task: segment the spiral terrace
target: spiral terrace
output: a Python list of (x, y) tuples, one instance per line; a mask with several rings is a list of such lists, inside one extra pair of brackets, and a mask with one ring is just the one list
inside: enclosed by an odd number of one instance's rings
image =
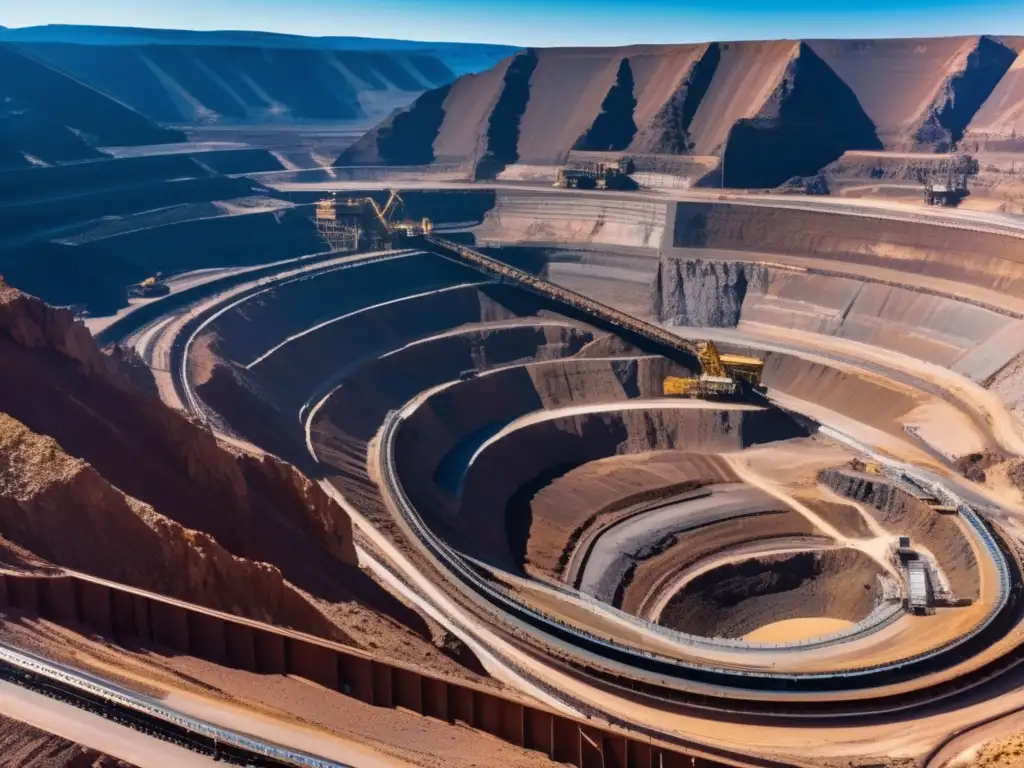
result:
[[(602, 319), (509, 281), (500, 283), (431, 244), (427, 250), (360, 259), (268, 284), (205, 310), (185, 327), (171, 369), (185, 371), (179, 392), (223, 430), (294, 459), (307, 448), (330, 484), (424, 567), (434, 567), (465, 606), (529, 647), (553, 654), (595, 684), (642, 688), (646, 700), (668, 699), (774, 715), (824, 716), (914, 705), (984, 678), (1016, 648), (1013, 543), (972, 513), (941, 514), (927, 504), (942, 445), (931, 445), (923, 428), (917, 441), (894, 450), (904, 422), (961, 408), (965, 427), (988, 445), (999, 440), (981, 412), (913, 385), (912, 371), (896, 370), (888, 382), (873, 359), (856, 366), (853, 345), (836, 332), (837, 350), (827, 359), (743, 333), (747, 316), (795, 318), (818, 312), (803, 296), (855, 303), (840, 322), (852, 328), (866, 293), (882, 292), (905, 320), (893, 335), (934, 341), (977, 356), (988, 339), (957, 338), (930, 328), (946, 312), (959, 312), (990, 328), (1019, 322), (1013, 312), (945, 296), (907, 272), (875, 280), (810, 268), (774, 265), (737, 254), (728, 262), (683, 249), (676, 258), (576, 250), (542, 268), (549, 279), (635, 311), (647, 288), (637, 279), (634, 298), (615, 270), (647, 271), (658, 290), (642, 317), (668, 327), (701, 324), (699, 314), (739, 314), (739, 329), (707, 332), (767, 352), (769, 399), (740, 405), (662, 398), (661, 381), (699, 369), (694, 357), (631, 331), (628, 339)], [(917, 617), (906, 613), (907, 584), (891, 546), (900, 534), (922, 549), (935, 578), (960, 605)], [(762, 627), (793, 619), (821, 620), (781, 646), (742, 639)], [(865, 475), (860, 462), (871, 439), (893, 453), (889, 474)], [(755, 206), (719, 205), (722, 221), (762, 215)], [(693, 203), (664, 208), (683, 238)], [(893, 226), (928, 239), (939, 225), (895, 220)], [(499, 193), (498, 209), (539, 199), (536, 194)], [(611, 203), (580, 198), (579, 217)], [(848, 439), (836, 440), (818, 428), (830, 420)], [(996, 512), (974, 492), (966, 497), (987, 516)], [(847, 215), (817, 213), (821, 221), (843, 223)], [(901, 455), (920, 461), (906, 475)], [(809, 215), (769, 210), (772, 217)]]
[[(635, 208), (665, 232), (662, 252), (568, 240), (519, 251), (510, 245), (520, 221), (600, 218), (618, 199), (501, 189), (476, 233), (479, 247), (501, 240), (497, 263), (434, 238), (403, 251), (342, 258), (231, 279), (228, 292), (211, 283), (190, 312), (171, 324), (157, 302), (103, 331), (104, 339), (124, 338), (151, 361), (169, 353), (164, 398), (192, 410), (222, 433), (285, 457), (316, 476), (401, 555), (406, 579), (426, 578), (443, 586), (453, 631), (477, 623), (537, 661), (515, 668), (533, 688), (572, 710), (627, 722), (636, 714), (720, 713), (773, 727), (906, 710), (905, 719), (991, 680), (1018, 660), (1018, 547), (996, 495), (956, 479), (947, 467), (958, 442), (1011, 456), (1019, 439), (1008, 394), (1016, 350), (1004, 345), (1024, 316), (983, 271), (970, 276), (969, 299), (956, 297), (946, 276), (918, 273), (914, 260), (881, 265), (866, 240), (840, 234), (859, 215), (826, 207), (684, 202)], [(690, 375), (701, 368), (686, 337), (765, 356), (768, 396), (738, 403), (664, 398), (664, 377)], [(871, 220), (913, 242), (957, 238), (1013, 252), (1018, 235), (995, 228), (952, 229), (942, 219), (889, 215)], [(894, 552), (899, 536), (909, 536), (944, 603), (927, 616), (908, 611), (908, 571)], [(810, 224), (838, 234), (818, 253), (780, 241), (772, 255), (751, 254), (764, 217), (805, 234)], [(448, 193), (432, 214), (457, 220), (476, 192)], [(526, 264), (541, 280), (501, 264)], [(733, 756), (758, 751), (738, 743)]]

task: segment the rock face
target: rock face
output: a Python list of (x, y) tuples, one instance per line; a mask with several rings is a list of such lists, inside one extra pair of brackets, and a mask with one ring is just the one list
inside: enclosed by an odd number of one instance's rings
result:
[[(724, 181), (718, 171), (704, 181), (729, 186), (772, 187), (798, 176), (811, 176), (849, 150), (944, 152), (958, 144), (981, 111), (991, 115), (985, 123), (1010, 124), (1016, 77), (1012, 66), (1019, 53), (1010, 41), (987, 37), (901, 40), (719, 42), (696, 45), (642, 46), (601, 49), (547, 49), (520, 55), (513, 60), (524, 64), (528, 55), (535, 57), (535, 67), (510, 90), (515, 68), (507, 60), (482, 75), (456, 80), (445, 98), (444, 119), (431, 134), (437, 158), (477, 163), (494, 149), (491, 137), (502, 136), (502, 156), (523, 164), (561, 164), (576, 150), (724, 157)], [(504, 108), (512, 92), (516, 109)], [(994, 97), (998, 102), (982, 111), (982, 105)]]
[(0, 374), (6, 383), (0, 394), (0, 515), (2, 538), (48, 562), (212, 607), (329, 636), (342, 636), (292, 581), (312, 585), (298, 558), (301, 543), (306, 557), (358, 577), (350, 523), (346, 514), (306, 477), (273, 457), (236, 456), (219, 446), (213, 435), (131, 386), (127, 364), (120, 356), (103, 354), (69, 312), (52, 308), (0, 283)]
[(651, 308), (653, 317), (660, 322), (679, 326), (734, 327), (739, 323), (743, 303), (748, 291), (763, 292), (767, 279), (767, 269), (762, 265), (737, 262), (720, 262), (694, 259), (690, 260), (662, 259), (659, 264), (652, 292)]

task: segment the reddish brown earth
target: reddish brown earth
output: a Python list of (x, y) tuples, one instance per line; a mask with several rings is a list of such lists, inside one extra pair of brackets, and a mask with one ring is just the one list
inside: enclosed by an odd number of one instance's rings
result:
[(387, 652), (397, 658), (457, 671), (461, 668), (435, 649), (430, 625), (358, 570), (348, 515), (315, 484), (278, 458), (233, 453), (219, 444), (211, 433), (131, 385), (123, 359), (99, 351), (87, 330), (66, 312), (49, 307), (4, 285), (0, 290), (0, 374), (7, 383), (0, 391), (0, 434), (4, 459), (0, 464), (0, 517), (8, 562), (51, 563), (210, 607)]
[[(432, 160), (474, 164), (486, 157), (487, 176), (517, 162), (528, 165), (564, 163), (571, 149), (701, 156), (729, 153), (742, 163), (758, 155), (774, 186), (792, 176), (806, 175), (839, 158), (845, 150), (948, 151), (970, 130), (979, 137), (1009, 137), (1020, 116), (1013, 106), (1018, 77), (1013, 65), (1019, 53), (1014, 41), (982, 36), (929, 39), (772, 41), (605, 48), (529, 49), (481, 74), (462, 77), (442, 91), (427, 93), (400, 115), (367, 134), (340, 158), (340, 162), (398, 163), (407, 150), (391, 139), (400, 123), (410, 127), (408, 140), (432, 139)], [(726, 181), (733, 186), (764, 186), (753, 169), (735, 168)]]
[(16, 720), (0, 716), (0, 767), (5, 768), (134, 768), (131, 764), (108, 756), (58, 737)]

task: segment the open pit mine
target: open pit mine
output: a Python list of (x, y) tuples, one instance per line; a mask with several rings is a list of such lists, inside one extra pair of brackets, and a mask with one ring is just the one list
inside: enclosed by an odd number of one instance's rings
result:
[(110, 31), (83, 43), (72, 28), (52, 28), (0, 45), (0, 613), (0, 741), (13, 754), (140, 765), (380, 766), (646, 768), (999, 766), (997, 742), (1024, 730), (1024, 219), (1021, 214), (1021, 39), (985, 37), (921, 40), (748, 42), (596, 49), (359, 51), (330, 38), (237, 40)]

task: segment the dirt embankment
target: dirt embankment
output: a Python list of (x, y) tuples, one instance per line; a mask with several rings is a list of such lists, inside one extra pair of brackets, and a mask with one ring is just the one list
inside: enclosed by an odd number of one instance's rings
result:
[(734, 327), (739, 324), (743, 307), (748, 291), (763, 290), (768, 278), (768, 270), (764, 265), (691, 259), (660, 259), (651, 294), (651, 315), (660, 322), (679, 326)]
[[(945, 151), (956, 144), (1009, 70), (1018, 52), (1003, 41), (983, 36), (922, 40), (716, 42), (699, 45), (636, 46), (604, 49), (582, 48), (533, 50), (504, 61), (486, 73), (454, 81), (450, 93), (433, 97), (444, 102), (444, 117), (437, 125), (435, 109), (422, 124), (439, 161), (479, 162), (478, 175), (489, 178), (514, 162), (530, 167), (563, 163), (572, 150), (701, 156), (725, 156), (726, 186), (775, 187), (794, 177), (810, 176), (849, 150)], [(703, 183), (722, 184), (719, 171), (705, 175)], [(389, 120), (374, 131), (389, 136), (394, 126)], [(377, 142), (373, 131), (362, 143), (370, 147)]]
[(882, 594), (878, 565), (865, 554), (856, 550), (841, 549), (828, 551), (757, 557), (740, 563), (724, 565), (692, 580), (668, 603), (660, 619), (662, 625), (685, 632), (712, 637), (740, 638), (758, 628), (777, 621), (800, 618), (832, 618), (858, 622), (870, 614)]
[(524, 569), (532, 575), (554, 579), (562, 578), (567, 561), (581, 540), (640, 508), (667, 500), (677, 495), (705, 485), (737, 481), (729, 466), (718, 457), (692, 453), (666, 451), (614, 457), (590, 463), (572, 470), (532, 493), (519, 493), (510, 504), (508, 514), (516, 517), (523, 516), (531, 520)]
[(1008, 71), (970, 123), (964, 142), (966, 147), (974, 150), (1003, 151), (1019, 151), (1024, 149), (1024, 111), (1021, 107), (1024, 102), (1024, 53), (1020, 53)]
[(0, 768), (135, 768), (132, 764), (100, 753), (38, 729), (20, 721), (0, 716)]
[(1012, 48), (991, 37), (952, 37), (928, 39), (857, 40), (818, 40), (807, 43), (850, 88), (875, 126), (879, 137), (888, 151), (944, 151), (961, 138), (968, 124), (1008, 70), (1016, 55)]
[(357, 566), (350, 521), (344, 511), (318, 487), (292, 467), (270, 456), (235, 455), (219, 445), (211, 434), (149, 396), (134, 389), (114, 358), (99, 352), (87, 330), (69, 315), (4, 286), (0, 295), (0, 375), (9, 385), (0, 389), (0, 413), (6, 414), (2, 507), (4, 537), (48, 562), (226, 611), (353, 642), (364, 647), (377, 647), (418, 663), (448, 663), (429, 644), (430, 631), (425, 622), (376, 585)]
[(840, 495), (860, 503), (875, 511), (878, 522), (891, 534), (910, 537), (912, 546), (917, 542), (931, 553), (947, 579), (955, 597), (976, 600), (980, 593), (980, 578), (977, 560), (967, 534), (957, 516), (938, 513), (924, 502), (881, 478), (831, 468), (820, 475), (821, 482)]

